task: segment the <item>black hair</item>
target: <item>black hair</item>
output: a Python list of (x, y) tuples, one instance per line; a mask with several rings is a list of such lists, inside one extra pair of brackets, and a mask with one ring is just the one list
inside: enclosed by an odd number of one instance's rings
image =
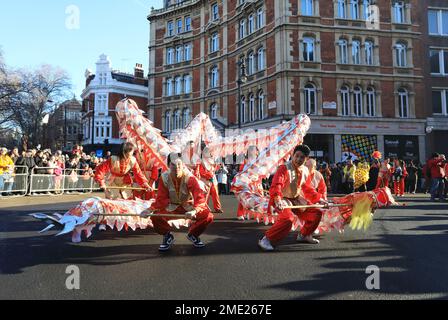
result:
[(436, 152), (435, 151), (432, 155), (432, 158), (436, 158), (440, 156), (440, 154)]
[(293, 154), (293, 156), (296, 152), (301, 151), (307, 158), (311, 152), (311, 150), (307, 145), (301, 144), (303, 145), (297, 145), (294, 149)]
[(172, 152), (174, 153), (170, 153), (167, 158), (167, 164), (168, 166), (174, 161), (180, 158), (181, 158), (181, 154), (180, 153)]
[(126, 154), (135, 149), (135, 146), (130, 142), (125, 142), (127, 143), (123, 143), (120, 147), (119, 156), (120, 159), (124, 159)]

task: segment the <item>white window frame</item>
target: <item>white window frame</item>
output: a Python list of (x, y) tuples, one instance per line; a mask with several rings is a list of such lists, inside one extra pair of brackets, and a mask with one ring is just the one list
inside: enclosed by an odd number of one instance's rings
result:
[(258, 8), (257, 11), (257, 29), (260, 29), (264, 27), (264, 12), (263, 8)]
[(190, 123), (191, 119), (191, 112), (189, 108), (184, 108), (183, 111), (182, 116), (183, 126), (184, 128)]
[(249, 15), (248, 20), (248, 35), (252, 34), (255, 30), (255, 16), (253, 13)]
[[(317, 114), (317, 89), (315, 85), (311, 83), (307, 83), (304, 89), (305, 113), (307, 114), (311, 114), (313, 115)], [(312, 107), (314, 103), (314, 112), (312, 112)], [(310, 86), (312, 87), (310, 89), (309, 85)]]
[(217, 3), (213, 3), (215, 4), (212, 4), (211, 10), (212, 14), (211, 17), (212, 15), (212, 21), (215, 21), (219, 19), (219, 8)]
[(365, 64), (368, 65), (374, 65), (374, 42), (369, 40), (365, 42), (365, 50), (364, 48), (365, 56)]
[(254, 53), (252, 52), (254, 51), (250, 51), (248, 55), (247, 62), (247, 71), (248, 75), (252, 75), (252, 74), (256, 73), (256, 66), (255, 62), (256, 62)]
[(376, 115), (376, 93), (374, 88), (372, 87), (368, 87), (366, 93), (366, 115), (370, 117), (375, 117)]
[(255, 97), (253, 93), (252, 92), (249, 96), (249, 122), (254, 122), (256, 120), (255, 107)]
[(349, 116), (350, 114), (351, 107), (350, 106), (350, 91), (348, 86), (344, 85), (343, 85), (340, 90), (341, 98), (342, 115), (345, 116)]
[(219, 71), (217, 66), (216, 66), (212, 68), (210, 74), (211, 75), (210, 84), (211, 88), (217, 88), (219, 85)]
[(174, 48), (171, 47), (167, 49), (167, 63), (168, 65), (173, 64), (174, 60)]
[[(398, 90), (399, 116), (401, 118), (409, 118), (409, 94), (407, 90), (403, 88), (399, 88)], [(404, 116), (404, 111), (406, 111), (406, 116)]]
[(361, 41), (357, 40), (353, 40), (352, 43), (352, 63), (357, 65), (361, 64)]
[(359, 0), (350, 0), (350, 16), (352, 20), (359, 20), (360, 18), (360, 11)]
[(184, 47), (184, 61), (190, 61), (192, 58), (192, 54), (191, 56), (192, 51), (191, 48), (192, 48), (191, 44), (186, 44)]
[(210, 107), (210, 119), (214, 119), (214, 120), (218, 119), (218, 107), (217, 103), (213, 103)]
[(302, 0), (301, 9), (301, 15), (306, 16), (314, 16), (314, 0)]
[(167, 36), (170, 37), (174, 35), (174, 25), (173, 21), (168, 21), (167, 24)]
[(407, 67), (407, 45), (403, 43), (399, 42), (395, 45), (396, 62), (396, 66), (399, 67)]
[(258, 93), (258, 119), (260, 120), (264, 119), (264, 114), (265, 98), (263, 90), (260, 90)]
[(338, 43), (340, 58), (340, 63), (343, 64), (347, 64), (349, 63), (348, 56), (348, 41), (345, 39), (340, 39)]
[(173, 113), (173, 130), (180, 129), (182, 129), (181, 124), (182, 126), (181, 119), (181, 114), (179, 109), (176, 109)]
[(191, 75), (185, 75), (183, 81), (184, 79), (184, 93), (186, 94), (190, 94), (192, 91), (192, 79)]
[(166, 95), (168, 96), (172, 96), (173, 94), (173, 78), (167, 78), (166, 85)]
[(219, 34), (216, 32), (212, 34), (211, 41), (211, 47), (210, 49), (211, 53), (217, 52), (219, 49)]
[(182, 94), (182, 83), (183, 85), (182, 77), (180, 76), (176, 76), (174, 82), (175, 82), (175, 86), (174, 95), (178, 95)]
[(246, 21), (247, 20), (244, 19), (240, 20), (239, 25), (239, 38), (242, 39), (246, 37)]
[(264, 70), (265, 68), (265, 49), (262, 47), (260, 47), (257, 52), (257, 67), (258, 71)]
[(175, 50), (175, 57), (176, 63), (181, 63), (183, 60), (183, 47), (181, 46), (177, 46)]
[(347, 4), (346, 0), (338, 0), (337, 5), (337, 17), (341, 19), (347, 19)]
[(406, 22), (406, 5), (404, 1), (394, 1), (392, 5), (392, 7), (394, 23), (399, 24), (405, 24)]
[[(308, 62), (312, 62), (316, 61), (316, 48), (315, 44), (316, 42), (314, 38), (310, 37), (304, 37), (303, 42), (302, 58), (303, 60)], [(311, 46), (311, 52), (308, 50)]]
[(358, 117), (362, 117), (363, 113), (363, 95), (362, 88), (359, 86), (355, 86), (353, 92), (353, 104), (354, 110), (353, 108), (354, 114), (354, 115)]
[(191, 18), (192, 17), (188, 16), (186, 17), (185, 18), (185, 32), (187, 32), (191, 31)]
[[(434, 110), (434, 105), (432, 107), (432, 113), (433, 115), (442, 116), (448, 116), (448, 88), (444, 89), (434, 89), (434, 87), (431, 91), (431, 93), (435, 92), (435, 91), (440, 93), (441, 95), (441, 113), (435, 113)], [(433, 104), (434, 104), (434, 100), (433, 99)]]
[[(429, 8), (428, 13), (428, 31), (429, 35), (446, 36), (448, 36), (448, 29), (444, 34), (443, 27), (443, 21), (444, 21), (443, 17), (443, 13), (446, 13), (446, 19), (448, 19), (448, 8), (446, 9), (435, 9)], [(429, 15), (431, 11), (435, 12), (436, 13), (437, 31), (436, 33), (431, 32), (430, 29), (430, 15)]]
[[(181, 34), (183, 31), (183, 23), (182, 19), (177, 19), (176, 22), (176, 32), (177, 34)], [(180, 22), (180, 26), (179, 24)]]
[(241, 123), (245, 123), (246, 121), (246, 97), (242, 95), (240, 103), (241, 107), (240, 106), (241, 110), (240, 111)]

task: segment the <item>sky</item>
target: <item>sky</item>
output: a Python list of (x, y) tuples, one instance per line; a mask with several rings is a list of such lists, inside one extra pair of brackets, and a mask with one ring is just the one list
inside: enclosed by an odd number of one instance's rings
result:
[(147, 75), (148, 68), (149, 23), (146, 18), (150, 11), (151, 6), (159, 10), (163, 5), (163, 0), (6, 0), (0, 0), (0, 49), (3, 53), (7, 66), (15, 68), (35, 68), (43, 64), (48, 64), (60, 67), (67, 71), (73, 83), (72, 92), (80, 99), (80, 95), (85, 86), (84, 72), (88, 68), (95, 72), (95, 64), (102, 53), (109, 56), (113, 69), (132, 73), (136, 63), (142, 63)]

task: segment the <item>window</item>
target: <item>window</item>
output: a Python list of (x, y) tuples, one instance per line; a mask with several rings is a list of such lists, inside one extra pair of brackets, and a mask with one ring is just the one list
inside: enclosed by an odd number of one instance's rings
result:
[(99, 73), (99, 81), (100, 85), (106, 85), (107, 75), (107, 73)]
[(304, 61), (308, 61), (310, 62), (315, 61), (315, 52), (314, 54), (315, 48), (315, 41), (314, 39), (310, 37), (306, 37), (303, 41), (303, 59)]
[(211, 38), (211, 51), (212, 53), (218, 51), (219, 49), (219, 40), (218, 33), (213, 33), (212, 37)]
[(363, 0), (363, 18), (364, 20), (368, 20), (371, 14), (370, 9), (369, 11), (369, 7), (371, 4), (371, 0)]
[(182, 20), (180, 19), (179, 18), (176, 22), (176, 28), (177, 34), (178, 34), (182, 33), (183, 29), (182, 28)]
[(264, 25), (264, 15), (263, 8), (259, 8), (257, 11), (257, 29), (261, 29)]
[(343, 86), (342, 88), (341, 86), (341, 95), (342, 111), (342, 115), (347, 116), (351, 115), (350, 114), (350, 104), (349, 89), (347, 86)]
[(168, 96), (172, 96), (173, 94), (173, 80), (172, 78), (168, 78), (166, 84), (166, 95)]
[(360, 64), (361, 62), (361, 52), (360, 45), (361, 47), (360, 41), (356, 40), (355, 39), (352, 43), (352, 60), (353, 64)]
[(402, 118), (408, 118), (409, 114), (408, 99), (408, 93), (406, 89), (402, 88), (401, 87), (398, 91), (398, 95), (399, 101), (398, 99), (399, 107), (399, 117)]
[(183, 127), (185, 127), (190, 123), (191, 119), (191, 112), (189, 108), (184, 108), (183, 113)]
[(184, 46), (184, 60), (186, 61), (190, 61), (192, 59), (191, 50), (191, 46), (192, 45), (188, 44)]
[(338, 0), (337, 4), (338, 8), (337, 13), (338, 11), (338, 18), (345, 19), (347, 18), (346, 9), (346, 0)]
[(218, 76), (219, 78), (218, 68), (216, 66), (211, 69), (211, 82), (210, 84), (212, 88), (214, 88), (218, 87)]
[(262, 70), (264, 70), (265, 66), (265, 51), (263, 47), (262, 47), (258, 49), (257, 56), (257, 66), (259, 71)]
[(171, 36), (169, 37), (173, 36), (174, 32), (174, 28), (172, 20), (171, 22), (170, 20), (167, 24), (167, 29), (168, 36)]
[(359, 0), (351, 0), (350, 5), (351, 18), (354, 20), (358, 20), (360, 17), (359, 12)]
[(428, 13), (429, 33), (435, 35), (448, 35), (448, 10), (428, 10)]
[(216, 3), (212, 5), (212, 20), (214, 21), (219, 19), (219, 8), (217, 3)]
[(251, 122), (255, 121), (256, 117), (255, 112), (255, 98), (253, 94), (251, 93), (249, 97), (249, 122)]
[(106, 113), (108, 112), (108, 108), (107, 101), (108, 94), (96, 94), (95, 97), (96, 97), (95, 108), (96, 113), (100, 112), (101, 113)]
[(339, 41), (339, 45), (340, 63), (343, 64), (348, 64), (348, 49), (347, 40), (343, 39), (340, 39)]
[(248, 20), (248, 34), (252, 34), (254, 32), (255, 24), (255, 19), (254, 14), (250, 14)]
[(307, 16), (312, 16), (314, 15), (314, 11), (313, 4), (314, 0), (302, 0), (301, 13), (302, 15)]
[(165, 114), (165, 132), (171, 132), (171, 113), (170, 111), (166, 111)]
[(185, 31), (187, 32), (191, 31), (191, 17), (185, 17)]
[(260, 90), (258, 94), (258, 119), (262, 120), (263, 118), (264, 120), (264, 111), (265, 99), (264, 94), (262, 90)]
[(442, 115), (447, 116), (448, 114), (448, 89), (445, 89), (441, 90), (433, 90), (432, 93), (433, 113), (433, 114), (438, 115)]
[(371, 117), (374, 117), (376, 114), (376, 97), (374, 88), (370, 87), (368, 87), (367, 90), (367, 100), (366, 98), (367, 106), (366, 114)]
[(246, 100), (245, 96), (242, 96), (241, 99), (240, 115), (241, 119), (241, 123), (245, 123), (246, 121), (245, 111), (246, 107)]
[(395, 47), (396, 55), (396, 65), (399, 67), (406, 67), (407, 65), (406, 53), (407, 49), (406, 45), (403, 43), (397, 43)]
[(254, 53), (252, 51), (248, 53), (247, 70), (248, 75), (251, 75), (255, 73), (256, 72), (256, 68), (255, 61)]
[(394, 22), (397, 23), (405, 23), (405, 6), (404, 1), (395, 1), (393, 4), (393, 8)]
[(239, 38), (241, 39), (245, 37), (246, 35), (246, 22), (244, 19), (240, 21), (239, 34)]
[(184, 78), (184, 90), (185, 94), (187, 94), (191, 93), (192, 89), (192, 85), (191, 76), (189, 75), (185, 75)]
[(210, 107), (210, 118), (213, 119), (217, 119), (218, 117), (218, 107), (216, 103), (213, 103)]
[(374, 65), (374, 43), (371, 41), (366, 41), (365, 44), (365, 64), (368, 65)]
[(308, 114), (315, 114), (316, 112), (317, 99), (316, 94), (316, 89), (314, 85), (310, 83), (305, 86), (304, 92), (305, 104), (305, 113)]
[(362, 116), (362, 91), (360, 87), (358, 86), (357, 85), (354, 89), (353, 95), (354, 109), (354, 114), (357, 116)]
[(175, 79), (175, 90), (174, 94), (177, 95), (181, 94), (182, 92), (182, 78), (179, 76), (178, 75)]
[(180, 129), (181, 129), (181, 119), (180, 110), (175, 110), (174, 114), (173, 115), (173, 130)]
[(177, 46), (179, 47), (176, 47), (176, 63), (178, 63), (182, 62), (182, 54), (183, 48), (181, 46)]
[(173, 64), (174, 53), (174, 49), (172, 48), (168, 48), (167, 51), (167, 56), (166, 61), (167, 59), (167, 64)]

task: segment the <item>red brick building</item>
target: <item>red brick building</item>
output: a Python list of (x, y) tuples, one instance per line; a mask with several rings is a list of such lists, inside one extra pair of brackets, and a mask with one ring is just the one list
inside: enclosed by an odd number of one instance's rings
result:
[[(208, 113), (218, 126), (225, 128), (268, 128), (301, 113), (308, 113), (312, 120), (312, 127), (306, 138), (318, 158), (327, 158), (331, 161), (340, 161), (348, 151), (359, 158), (368, 157), (372, 150), (377, 149), (389, 156), (407, 159), (425, 159), (425, 127), (426, 123), (424, 73), (425, 51), (421, 41), (423, 20), (419, 1), (371, 0), (263, 0), (191, 1), (167, 1), (164, 8), (152, 11), (148, 17), (150, 24), (149, 69), (149, 118), (166, 133), (185, 125), (191, 117), (202, 111)], [(242, 84), (239, 100), (238, 81), (241, 72), (238, 61), (244, 61), (248, 80)]]
[(101, 55), (96, 65), (96, 73), (87, 70), (85, 75), (86, 77), (86, 87), (82, 93), (83, 116), (82, 120), (83, 128), (83, 145), (85, 150), (92, 150), (101, 149), (116, 150), (118, 145), (123, 142), (119, 135), (119, 128), (115, 113), (116, 104), (125, 97), (135, 100), (138, 105), (146, 113), (147, 102), (148, 82), (141, 64), (137, 64), (133, 75), (112, 70), (110, 61), (106, 55)]

